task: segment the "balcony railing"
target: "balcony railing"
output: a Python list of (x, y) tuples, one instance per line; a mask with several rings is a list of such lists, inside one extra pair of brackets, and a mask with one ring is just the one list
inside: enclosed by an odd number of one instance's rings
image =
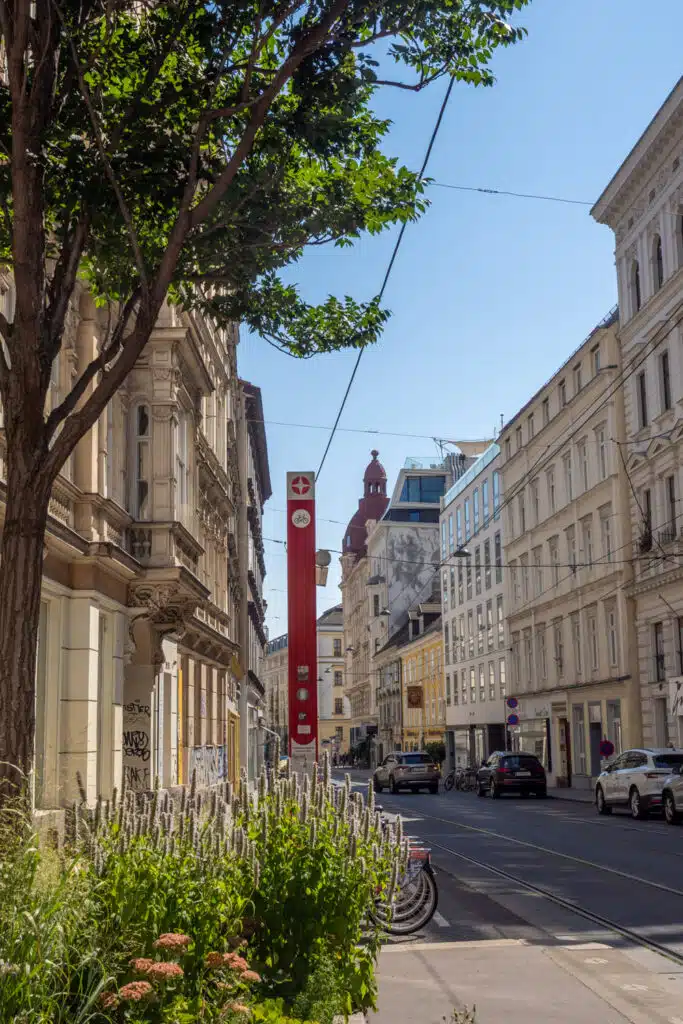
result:
[(671, 544), (677, 539), (677, 532), (676, 525), (672, 523), (671, 525), (658, 531), (657, 538), (658, 536), (658, 543), (663, 546), (664, 545)]

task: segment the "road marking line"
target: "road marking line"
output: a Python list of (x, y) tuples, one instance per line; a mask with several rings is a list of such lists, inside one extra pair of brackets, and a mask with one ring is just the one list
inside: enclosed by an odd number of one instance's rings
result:
[(392, 953), (419, 951), (432, 951), (436, 948), (440, 950), (473, 949), (488, 947), (497, 948), (528, 946), (527, 941), (520, 939), (493, 939), (491, 940), (473, 940), (442, 942), (419, 942), (415, 943), (407, 942), (399, 944), (386, 945), (382, 947), (382, 956)]
[(433, 919), (437, 926), (441, 928), (446, 928), (450, 927), (450, 924), (446, 918), (437, 910), (433, 915)]

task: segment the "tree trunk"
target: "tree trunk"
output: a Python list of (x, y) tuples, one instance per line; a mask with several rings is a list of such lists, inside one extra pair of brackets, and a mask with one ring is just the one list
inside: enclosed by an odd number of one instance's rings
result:
[(35, 745), (35, 683), (37, 640), (39, 622), (44, 541), (51, 485), (36, 456), (14, 458), (10, 450), (8, 462), (7, 500), (0, 552), (0, 805), (26, 788), (34, 763)]

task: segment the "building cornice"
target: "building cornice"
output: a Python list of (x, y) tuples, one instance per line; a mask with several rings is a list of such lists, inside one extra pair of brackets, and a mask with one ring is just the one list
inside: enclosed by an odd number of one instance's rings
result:
[(617, 223), (627, 206), (632, 203), (672, 142), (675, 136), (683, 130), (683, 77), (677, 83), (648, 126), (591, 209), (591, 214), (595, 220), (616, 229)]
[(683, 581), (683, 566), (679, 566), (667, 572), (657, 574), (634, 582), (624, 589), (628, 597), (637, 597), (657, 590), (664, 586)]

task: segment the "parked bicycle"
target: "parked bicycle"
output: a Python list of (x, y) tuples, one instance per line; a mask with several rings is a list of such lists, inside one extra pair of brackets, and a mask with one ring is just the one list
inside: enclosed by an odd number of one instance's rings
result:
[[(431, 862), (431, 852), (415, 837), (407, 837), (409, 841), (409, 853), (407, 866), (398, 881), (395, 893), (389, 906), (379, 897), (370, 915), (374, 922), (378, 924), (390, 935), (402, 936), (412, 934), (424, 928), (433, 917), (438, 905), (438, 892), (435, 875)], [(388, 818), (382, 816), (385, 827), (389, 826)]]
[(458, 788), (462, 791), (474, 791), (477, 787), (477, 770), (471, 767), (467, 767), (460, 776)]
[(447, 792), (453, 789), (464, 791), (473, 791), (476, 787), (476, 770), (470, 766), (465, 767), (459, 766), (448, 773), (444, 780), (444, 788)]

